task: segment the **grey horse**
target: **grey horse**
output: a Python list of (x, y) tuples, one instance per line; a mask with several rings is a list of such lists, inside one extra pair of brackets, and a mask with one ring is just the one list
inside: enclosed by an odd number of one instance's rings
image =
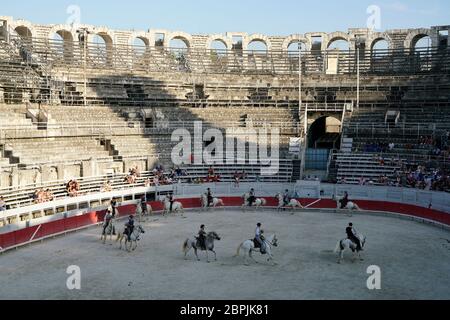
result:
[(186, 239), (184, 243), (183, 244), (183, 250), (185, 258), (186, 260), (187, 253), (193, 248), (198, 261), (200, 261), (200, 258), (198, 257), (197, 250), (206, 251), (207, 261), (209, 263), (209, 259), (208, 252), (210, 251), (214, 253), (215, 261), (217, 261), (217, 258), (216, 253), (214, 250), (214, 241), (217, 240), (222, 240), (216, 232), (209, 232), (206, 236), (205, 242), (206, 248), (206, 250), (200, 247), (200, 244), (198, 239), (193, 240), (191, 239)]

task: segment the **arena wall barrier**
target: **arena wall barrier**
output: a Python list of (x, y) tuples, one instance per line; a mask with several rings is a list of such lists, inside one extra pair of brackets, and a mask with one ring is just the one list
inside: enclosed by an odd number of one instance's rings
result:
[[(0, 252), (3, 252), (49, 238), (101, 224), (105, 216), (106, 210), (90, 211), (82, 214), (44, 223), (7, 233), (0, 234)], [(368, 213), (375, 212), (379, 212), (395, 214), (411, 218), (418, 221), (431, 223), (446, 228), (450, 228), (450, 214), (435, 210), (408, 204), (403, 204), (385, 201), (357, 200), (352, 200), (363, 210)], [(338, 211), (336, 201), (331, 199), (311, 198), (298, 199), (306, 210), (314, 210), (325, 209)], [(201, 207), (201, 202), (198, 197), (196, 198), (189, 198), (175, 199), (182, 203), (185, 209), (193, 209)], [(243, 203), (242, 197), (228, 196), (220, 198), (224, 201), (225, 207), (240, 207)], [(124, 218), (135, 212), (136, 204), (125, 204), (119, 207), (118, 218)], [(161, 213), (163, 209), (162, 203), (158, 201), (147, 202), (152, 208), (154, 213)], [(267, 201), (266, 208), (275, 209), (279, 202), (273, 197), (264, 197)]]

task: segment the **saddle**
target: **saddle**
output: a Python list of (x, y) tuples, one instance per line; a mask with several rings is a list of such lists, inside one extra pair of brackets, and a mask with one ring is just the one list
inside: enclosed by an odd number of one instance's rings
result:
[(206, 247), (205, 242), (204, 240), (202, 244), (202, 242), (198, 236), (196, 238), (195, 236), (196, 242), (196, 247), (202, 250), (206, 250)]
[[(266, 254), (266, 251), (265, 250), (263, 251), (260, 244), (256, 239), (255, 237), (253, 240), (255, 248), (256, 249), (261, 249), (260, 252), (261, 250), (261, 254), (264, 254), (262, 255)], [(265, 240), (263, 239), (262, 239), (263, 241)]]

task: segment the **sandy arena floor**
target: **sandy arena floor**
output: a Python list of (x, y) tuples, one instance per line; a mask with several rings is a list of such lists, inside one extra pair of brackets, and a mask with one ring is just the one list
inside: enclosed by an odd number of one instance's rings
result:
[[(146, 231), (135, 252), (129, 253), (119, 250), (117, 245), (104, 245), (99, 241), (100, 227), (91, 229), (50, 240), (0, 255), (0, 299), (289, 299), (450, 299), (450, 233), (437, 228), (410, 221), (364, 214), (352, 217), (329, 213), (309, 213), (299, 212), (294, 215), (272, 211), (246, 212), (230, 209), (219, 209), (208, 213), (186, 212), (186, 220), (179, 217), (152, 217), (144, 224)], [(237, 247), (242, 241), (252, 237), (255, 226), (260, 220), (267, 234), (276, 233), (279, 239), (279, 247), (274, 250), (277, 266), (270, 266), (260, 254), (254, 255), (260, 263), (245, 267), (243, 257), (233, 258)], [(183, 241), (188, 237), (192, 237), (202, 223), (206, 224), (207, 230), (218, 232), (223, 239), (216, 243), (218, 262), (206, 263), (204, 253), (200, 254), (202, 261), (197, 262), (192, 251), (188, 260), (184, 260), (181, 250)], [(351, 221), (368, 238), (364, 254), (365, 261), (352, 263), (348, 252), (343, 263), (337, 264), (336, 255), (332, 252), (338, 240), (344, 238), (346, 224)], [(69, 291), (66, 286), (68, 265), (77, 265), (82, 269), (81, 291)], [(369, 265), (377, 265), (382, 269), (381, 290), (368, 290), (365, 284), (369, 275), (366, 271)]]

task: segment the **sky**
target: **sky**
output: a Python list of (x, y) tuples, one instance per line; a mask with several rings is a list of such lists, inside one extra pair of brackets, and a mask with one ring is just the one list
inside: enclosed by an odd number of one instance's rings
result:
[(268, 35), (288, 35), (297, 33), (346, 31), (350, 28), (366, 28), (368, 20), (377, 31), (393, 29), (427, 27), (441, 25), (450, 25), (450, 0), (337, 0), (332, 1), (324, 0), (226, 0), (220, 1), (208, 0), (119, 0), (35, 0), (33, 1), (4, 1), (0, 7), (0, 16), (11, 16), (17, 19), (21, 18), (35, 23), (50, 24), (63, 24), (78, 16), (73, 14), (79, 10), (81, 23), (107, 27), (119, 30), (137, 30), (162, 29), (187, 32), (191, 34), (207, 34), (231, 32), (261, 33)]

